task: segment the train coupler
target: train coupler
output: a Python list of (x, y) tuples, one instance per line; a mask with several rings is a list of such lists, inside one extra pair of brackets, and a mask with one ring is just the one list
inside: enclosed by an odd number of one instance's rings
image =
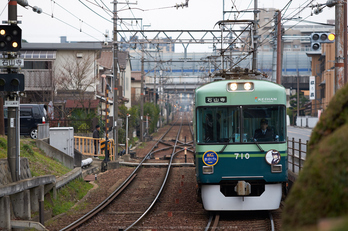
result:
[(241, 196), (245, 196), (251, 194), (251, 187), (250, 183), (248, 183), (244, 181), (238, 181), (237, 185), (235, 187), (235, 192), (237, 192), (237, 194)]

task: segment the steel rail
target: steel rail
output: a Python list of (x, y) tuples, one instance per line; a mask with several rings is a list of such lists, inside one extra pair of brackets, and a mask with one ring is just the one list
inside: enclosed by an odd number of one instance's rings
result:
[(122, 190), (128, 186), (131, 181), (135, 178), (135, 174), (142, 165), (143, 163), (148, 157), (154, 149), (158, 144), (161, 139), (166, 136), (179, 119), (172, 124), (172, 125), (160, 138), (148, 153), (142, 160), (135, 169), (121, 185), (102, 202), (97, 206), (93, 209), (77, 220), (65, 227), (59, 231), (72, 230), (78, 227), (84, 223), (84, 222), (92, 217), (98, 213), (109, 204), (119, 195)]
[(272, 215), (270, 211), (269, 214), (271, 225), (271, 231), (275, 231), (275, 229), (274, 220)]
[(173, 148), (173, 150), (170, 161), (169, 162), (167, 171), (161, 187), (155, 198), (151, 204), (143, 214), (134, 222), (128, 227), (124, 230), (126, 231), (130, 229), (142, 219), (151, 209), (157, 201), (162, 192), (165, 185), (167, 181), (171, 167), (173, 159), (175, 155), (175, 150), (177, 143), (177, 141), (181, 132), (182, 126), (182, 116), (181, 118), (181, 122), (176, 138), (175, 144)]
[(212, 220), (213, 220), (214, 215), (215, 214), (211, 213), (206, 227), (205, 227), (204, 231), (208, 231), (211, 225)]
[(214, 222), (212, 226), (211, 231), (215, 231), (217, 229), (220, 218), (220, 214), (218, 213), (216, 213), (215, 216)]
[(102, 210), (114, 200), (123, 190), (127, 188), (127, 187), (133, 180), (136, 176), (136, 174), (133, 174), (131, 178), (124, 184), (123, 185), (117, 192), (110, 196), (100, 204), (92, 210), (82, 217), (69, 225), (62, 229), (60, 230), (73, 230), (75, 229), (87, 221), (92, 217), (99, 213)]

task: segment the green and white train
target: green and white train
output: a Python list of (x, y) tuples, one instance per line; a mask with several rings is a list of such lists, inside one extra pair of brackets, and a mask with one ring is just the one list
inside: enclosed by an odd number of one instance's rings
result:
[(195, 140), (195, 152), (196, 175), (198, 186), (197, 192), (203, 203), (204, 208), (209, 211), (256, 210), (271, 210), (279, 208), (283, 189), (288, 179), (287, 172), (287, 140), (286, 107), (286, 95), (284, 87), (269, 81), (245, 79), (223, 80), (209, 83), (196, 89), (195, 94), (194, 124)]

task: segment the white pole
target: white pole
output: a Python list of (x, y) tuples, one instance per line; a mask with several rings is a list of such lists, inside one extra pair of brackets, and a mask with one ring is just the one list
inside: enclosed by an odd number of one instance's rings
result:
[(128, 139), (129, 141), (128, 134), (128, 119), (130, 116), (130, 114), (127, 114), (126, 121), (126, 154), (128, 154)]

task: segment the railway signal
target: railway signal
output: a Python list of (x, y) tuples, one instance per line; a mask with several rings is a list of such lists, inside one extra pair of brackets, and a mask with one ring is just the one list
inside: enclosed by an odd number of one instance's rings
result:
[(21, 41), (22, 37), (21, 32), (22, 34), (21, 28), (16, 25), (0, 25), (0, 51), (4, 51), (15, 52), (20, 50), (21, 48)]
[(321, 46), (321, 43), (333, 43), (335, 39), (335, 34), (331, 33), (312, 33), (310, 38), (311, 40), (311, 49), (314, 51), (320, 50)]
[(22, 74), (15, 73), (11, 73), (9, 74), (0, 74), (0, 91), (15, 92), (19, 91), (22, 92), (24, 91), (24, 85), (25, 87), (24, 79), (24, 75)]

